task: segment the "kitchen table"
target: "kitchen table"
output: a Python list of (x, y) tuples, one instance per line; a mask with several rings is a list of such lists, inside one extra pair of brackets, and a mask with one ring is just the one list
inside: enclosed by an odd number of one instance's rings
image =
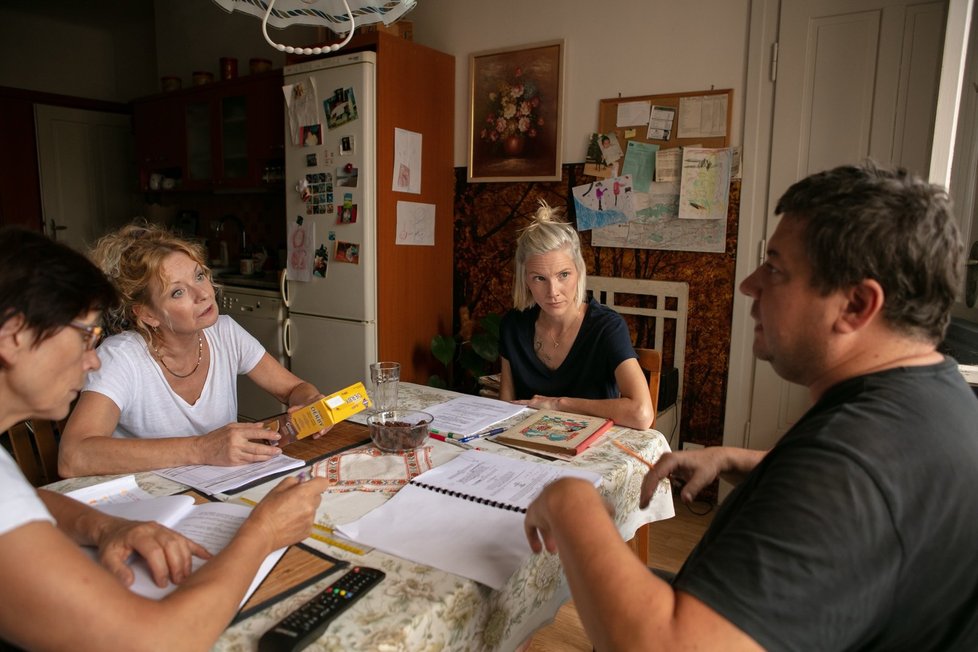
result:
[[(553, 619), (560, 607), (571, 597), (556, 554), (530, 555), (502, 590), (495, 591), (474, 581), (375, 550), (358, 553), (344, 547), (329, 545), (319, 537), (306, 539), (305, 543), (331, 556), (355, 564), (381, 568), (388, 577), (330, 626), (309, 650), (377, 650), (414, 652), (420, 650), (513, 650)], [(639, 490), (648, 467), (610, 443), (616, 438), (652, 462), (669, 449), (663, 434), (615, 426), (603, 438), (573, 460), (545, 462), (591, 470), (604, 477), (599, 491), (616, 507), (615, 523), (624, 539), (631, 539), (642, 525), (674, 516), (670, 487), (663, 481), (648, 508), (638, 510)], [(228, 628), (216, 643), (214, 650), (254, 650), (260, 635), (335, 579), (335, 574)], [(347, 491), (337, 492), (327, 490), (317, 514), (317, 531), (353, 520), (390, 498), (382, 492)], [(290, 445), (285, 452), (304, 459), (313, 459), (335, 448), (370, 447), (365, 426), (345, 421), (320, 440), (303, 440)], [(401, 382), (399, 408), (423, 409), (459, 395), (454, 392)], [(150, 473), (138, 473), (138, 485), (155, 495), (167, 495), (186, 488)], [(435, 465), (450, 460), (464, 450), (454, 445), (429, 439), (431, 463)], [(487, 441), (478, 441), (479, 448), (501, 455), (542, 462), (538, 457)], [(227, 499), (257, 501), (278, 482), (272, 480)], [(107, 479), (100, 477), (63, 480), (48, 487), (64, 492)], [(516, 415), (500, 425), (514, 424), (526, 416)], [(353, 418), (363, 423), (363, 414)]]

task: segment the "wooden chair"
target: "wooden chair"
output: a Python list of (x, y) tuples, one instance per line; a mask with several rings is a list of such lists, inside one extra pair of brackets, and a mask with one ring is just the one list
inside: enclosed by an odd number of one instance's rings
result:
[(661, 353), (657, 350), (644, 348), (636, 348), (635, 350), (638, 356), (638, 361), (643, 371), (648, 376), (649, 388), (654, 414), (653, 422), (651, 426), (654, 429), (656, 419), (658, 415), (658, 399), (661, 373), (662, 361)]
[[(671, 445), (681, 439), (680, 432), (682, 402), (684, 391), (685, 355), (688, 303), (688, 284), (684, 282), (661, 281), (645, 279), (629, 279), (594, 276), (588, 275), (587, 280), (588, 291), (594, 299), (624, 315), (630, 315), (639, 320), (650, 320), (653, 336), (646, 344), (659, 353), (678, 372), (676, 402), (672, 405), (656, 406), (655, 428), (665, 435)], [(670, 335), (666, 333), (666, 323), (671, 324)], [(657, 389), (652, 401), (657, 400)]]
[(28, 481), (35, 486), (41, 486), (60, 479), (57, 472), (58, 445), (56, 435), (57, 425), (49, 420), (35, 419), (14, 424), (7, 432), (13, 456)]

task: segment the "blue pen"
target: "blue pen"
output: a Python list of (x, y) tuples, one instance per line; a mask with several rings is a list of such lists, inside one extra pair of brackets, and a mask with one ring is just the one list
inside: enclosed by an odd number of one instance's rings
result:
[(503, 427), (498, 427), (478, 434), (477, 436), (487, 437), (502, 433), (507, 429)]

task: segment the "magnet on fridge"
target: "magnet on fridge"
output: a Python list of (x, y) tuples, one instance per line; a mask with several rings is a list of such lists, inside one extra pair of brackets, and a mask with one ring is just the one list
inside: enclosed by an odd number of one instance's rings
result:
[(352, 172), (354, 168), (353, 163), (346, 163), (344, 167), (345, 172), (348, 174), (352, 173)]
[(308, 182), (306, 178), (301, 178), (297, 183), (295, 187), (296, 192), (299, 194), (302, 201), (307, 201), (311, 198), (311, 193)]

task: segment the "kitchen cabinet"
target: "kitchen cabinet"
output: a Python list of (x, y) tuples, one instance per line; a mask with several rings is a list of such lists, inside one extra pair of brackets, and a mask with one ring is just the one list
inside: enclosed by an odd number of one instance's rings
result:
[(149, 190), (149, 177), (156, 173), (176, 180), (176, 187), (188, 190), (245, 189), (271, 187), (269, 170), (280, 168), (283, 155), (283, 134), (284, 108), (281, 70), (264, 73), (137, 100), (134, 104), (134, 129), (142, 190)]
[(135, 103), (133, 107), (133, 133), (141, 187), (146, 190), (149, 186), (150, 174), (157, 173), (170, 177), (179, 177), (186, 157), (185, 150), (183, 111), (183, 103), (175, 98), (163, 97), (157, 99)]

